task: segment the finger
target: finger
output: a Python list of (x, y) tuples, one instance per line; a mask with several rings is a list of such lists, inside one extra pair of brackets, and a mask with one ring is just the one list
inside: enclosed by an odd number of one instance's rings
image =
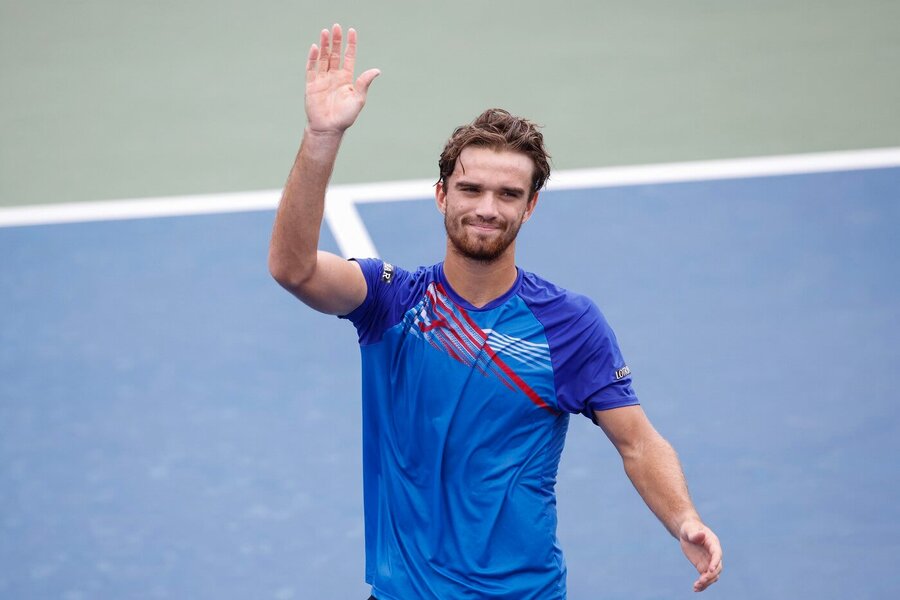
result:
[(355, 29), (351, 28), (348, 31), (348, 36), (347, 45), (344, 56), (344, 63), (343, 68), (351, 77), (354, 71), (355, 65), (357, 38), (357, 34)]
[(693, 585), (694, 591), (701, 591), (706, 588), (708, 584), (708, 580), (712, 577), (712, 574), (707, 571), (703, 571)]
[(721, 569), (719, 569), (714, 572), (706, 572), (702, 574), (695, 583), (695, 587), (698, 585), (705, 588), (719, 579), (721, 573)]
[(365, 96), (373, 80), (382, 73), (378, 69), (369, 69), (360, 75), (356, 82), (356, 89)]
[(316, 66), (319, 53), (319, 50), (316, 44), (312, 44), (308, 53), (307, 65), (306, 68), (308, 81), (313, 81), (315, 78), (317, 73)]
[(328, 66), (330, 70), (337, 70), (340, 65), (342, 38), (342, 30), (339, 24), (334, 24), (332, 30), (332, 37), (331, 48)]
[(708, 583), (705, 579), (701, 577), (694, 583), (693, 588), (695, 592), (702, 592), (708, 587)]
[(318, 72), (323, 73), (327, 71), (329, 62), (329, 32), (327, 29), (323, 29), (320, 33), (320, 38), (318, 62)]
[(710, 571), (721, 570), (722, 566), (722, 552), (721, 548), (716, 545), (711, 550), (710, 562), (708, 569)]
[(719, 577), (718, 576), (714, 576), (709, 578), (704, 579), (704, 578), (699, 579), (694, 585), (694, 591), (701, 592), (708, 588), (709, 586), (718, 581)]

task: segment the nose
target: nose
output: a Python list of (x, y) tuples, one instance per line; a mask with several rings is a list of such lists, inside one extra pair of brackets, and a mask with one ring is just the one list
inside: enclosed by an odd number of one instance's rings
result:
[(478, 201), (475, 207), (475, 214), (481, 219), (485, 221), (491, 221), (497, 219), (499, 215), (498, 206), (498, 200), (492, 192), (487, 191), (478, 198)]

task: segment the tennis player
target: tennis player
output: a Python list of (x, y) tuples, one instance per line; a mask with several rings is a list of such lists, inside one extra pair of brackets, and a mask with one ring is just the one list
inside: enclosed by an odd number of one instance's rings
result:
[(701, 592), (720, 577), (723, 556), (718, 537), (704, 524), (693, 506), (676, 453), (648, 421), (631, 386), (631, 375), (608, 323), (592, 301), (516, 267), (516, 234), (533, 213), (550, 170), (541, 132), (529, 121), (494, 108), (453, 132), (440, 157), (435, 197), (446, 228), (446, 253), (443, 262), (409, 271), (378, 259), (358, 258), (349, 261), (317, 249), (326, 189), (344, 132), (356, 121), (378, 69), (367, 70), (354, 80), (358, 36), (350, 28), (342, 62), (342, 29), (334, 24), (308, 52), (305, 105), (308, 122), (276, 216), (269, 254), (269, 270), (280, 284), (313, 309), (351, 320), (358, 332), (363, 368), (364, 503), (366, 542), (366, 579), (376, 600), (455, 600), (460, 599), (561, 600), (566, 597), (566, 566), (556, 535), (555, 481), (570, 414), (584, 414), (603, 430), (621, 454), (626, 472), (643, 499), (670, 532), (699, 573), (693, 589)]

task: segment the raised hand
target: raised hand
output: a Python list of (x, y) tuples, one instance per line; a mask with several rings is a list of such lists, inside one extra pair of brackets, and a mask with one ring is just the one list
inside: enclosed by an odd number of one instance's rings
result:
[(342, 30), (339, 24), (335, 24), (330, 32), (326, 28), (321, 31), (319, 45), (313, 44), (308, 54), (305, 104), (309, 131), (318, 134), (325, 133), (340, 134), (353, 124), (364, 106), (368, 89), (371, 83), (381, 72), (377, 69), (369, 69), (353, 81), (357, 44), (357, 35), (354, 29), (350, 28), (347, 33), (347, 46), (341, 63)]
[(679, 540), (683, 551), (686, 556), (699, 572), (700, 576), (693, 586), (695, 593), (705, 590), (708, 586), (717, 581), (722, 570), (722, 551), (720, 543), (715, 533), (699, 521), (693, 520), (682, 525)]

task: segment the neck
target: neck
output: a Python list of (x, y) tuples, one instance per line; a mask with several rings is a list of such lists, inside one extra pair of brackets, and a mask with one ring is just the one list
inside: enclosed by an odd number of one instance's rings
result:
[(480, 308), (501, 296), (511, 288), (518, 275), (515, 263), (514, 242), (504, 254), (493, 261), (485, 262), (471, 259), (459, 254), (449, 241), (443, 268), (446, 279), (456, 293), (474, 306)]

